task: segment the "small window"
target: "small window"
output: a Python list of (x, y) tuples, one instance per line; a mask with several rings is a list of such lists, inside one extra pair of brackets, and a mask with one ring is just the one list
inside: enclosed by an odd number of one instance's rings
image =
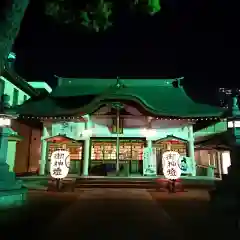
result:
[(16, 89), (14, 89), (13, 96), (13, 101), (12, 106), (14, 106), (18, 105), (18, 101), (19, 91)]
[(0, 95), (1, 97), (4, 93), (5, 86), (5, 82), (1, 79), (0, 80)]

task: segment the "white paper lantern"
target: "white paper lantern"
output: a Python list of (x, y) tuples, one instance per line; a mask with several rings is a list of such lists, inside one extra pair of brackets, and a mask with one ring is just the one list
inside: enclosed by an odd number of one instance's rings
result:
[(70, 154), (68, 151), (64, 150), (56, 150), (58, 151), (54, 151), (51, 156), (50, 171), (51, 177), (59, 179), (61, 179), (65, 178), (68, 174), (70, 166)]
[(176, 179), (180, 178), (181, 174), (180, 161), (180, 155), (178, 152), (172, 151), (166, 151), (168, 152), (164, 152), (162, 156), (163, 170), (164, 176), (168, 179)]

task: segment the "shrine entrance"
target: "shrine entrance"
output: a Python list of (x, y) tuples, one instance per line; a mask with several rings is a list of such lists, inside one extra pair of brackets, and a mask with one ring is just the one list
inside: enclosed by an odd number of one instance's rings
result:
[[(101, 176), (102, 175), (108, 176), (116, 174), (116, 140), (112, 138), (91, 138), (91, 152), (90, 167), (90, 171), (93, 174), (97, 174), (97, 172), (102, 172)], [(119, 159), (119, 167), (121, 176), (137, 175), (143, 175), (143, 151), (145, 143), (145, 138), (120, 138)]]

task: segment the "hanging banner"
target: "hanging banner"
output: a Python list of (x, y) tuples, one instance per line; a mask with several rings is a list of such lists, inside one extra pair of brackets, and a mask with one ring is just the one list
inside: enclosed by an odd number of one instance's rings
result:
[(143, 175), (146, 175), (146, 172), (148, 165), (149, 160), (148, 160), (150, 157), (150, 153), (149, 148), (145, 147), (143, 151)]
[(50, 171), (51, 177), (59, 179), (65, 178), (68, 174), (70, 166), (70, 154), (68, 151), (64, 150), (56, 150), (58, 151), (54, 151), (51, 156)]
[(187, 174), (192, 174), (193, 171), (192, 166), (192, 159), (190, 157), (180, 156), (180, 163), (181, 173), (184, 174), (189, 175)]
[(156, 154), (156, 150), (155, 148), (151, 148), (145, 147), (143, 153), (143, 171), (144, 175), (148, 176), (152, 176), (157, 174), (157, 167)]
[(181, 166), (180, 155), (178, 152), (172, 151), (165, 151), (162, 156), (163, 170), (164, 176), (168, 179), (176, 179), (180, 178), (181, 174)]

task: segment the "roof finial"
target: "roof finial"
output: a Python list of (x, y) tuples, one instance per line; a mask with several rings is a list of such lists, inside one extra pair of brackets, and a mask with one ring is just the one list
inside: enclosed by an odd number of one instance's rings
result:
[(118, 76), (117, 75), (115, 87), (118, 89), (125, 87), (125, 86), (122, 82)]
[(58, 75), (54, 74), (54, 76), (53, 74), (54, 78), (59, 79), (60, 77)]
[(118, 88), (122, 87), (121, 86), (120, 78), (117, 76), (117, 79), (116, 86)]

